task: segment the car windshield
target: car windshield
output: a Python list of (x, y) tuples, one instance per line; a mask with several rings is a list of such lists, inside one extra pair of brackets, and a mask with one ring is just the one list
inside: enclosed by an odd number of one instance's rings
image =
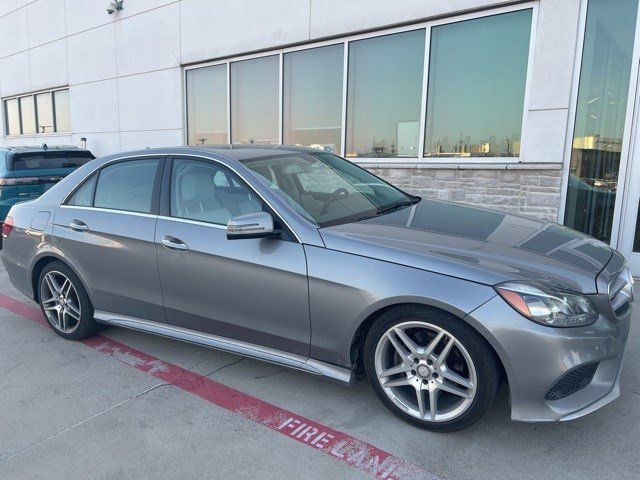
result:
[(271, 156), (246, 159), (242, 163), (256, 174), (257, 178), (272, 190), (277, 195), (303, 216), (323, 227), (356, 221), (376, 216), (419, 201), (419, 197), (410, 196), (359, 167), (337, 156), (323, 152)]

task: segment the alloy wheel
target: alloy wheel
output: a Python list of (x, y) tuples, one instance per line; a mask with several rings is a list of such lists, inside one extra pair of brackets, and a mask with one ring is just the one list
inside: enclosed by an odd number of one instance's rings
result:
[(58, 271), (50, 271), (43, 278), (40, 295), (41, 303), (46, 316), (51, 324), (60, 332), (69, 334), (74, 332), (80, 324), (81, 314), (80, 300), (77, 292), (71, 280), (65, 275)]
[(462, 415), (472, 404), (476, 394), (477, 384), (477, 374), (473, 360), (464, 346), (455, 336), (441, 327), (423, 321), (410, 321), (398, 324), (388, 329), (381, 337), (376, 347), (374, 359), (376, 375), (382, 389), (389, 399), (403, 411), (420, 420), (431, 422), (440, 422), (454, 419)]

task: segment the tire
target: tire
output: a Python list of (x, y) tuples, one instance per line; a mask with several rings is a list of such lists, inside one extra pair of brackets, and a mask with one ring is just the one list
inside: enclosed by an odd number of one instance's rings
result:
[[(86, 290), (78, 276), (66, 265), (59, 261), (53, 261), (45, 266), (40, 275), (38, 282), (38, 301), (45, 319), (54, 332), (65, 339), (74, 340), (80, 340), (90, 337), (99, 331), (99, 325), (93, 318), (94, 310)], [(58, 291), (52, 294), (53, 289)]]
[[(364, 347), (364, 360), (367, 376), (377, 396), (389, 410), (404, 421), (419, 428), (441, 432), (451, 432), (467, 428), (481, 418), (493, 402), (500, 386), (501, 378), (499, 365), (493, 352), (481, 336), (457, 317), (437, 309), (418, 305), (407, 305), (388, 309), (376, 320), (368, 332)], [(435, 408), (431, 409), (432, 397)]]

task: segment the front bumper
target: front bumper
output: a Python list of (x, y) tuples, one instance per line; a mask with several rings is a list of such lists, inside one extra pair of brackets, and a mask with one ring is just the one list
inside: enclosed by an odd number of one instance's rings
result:
[[(483, 305), (466, 317), (490, 342), (498, 354), (506, 371), (509, 386), (512, 420), (528, 422), (570, 420), (588, 414), (619, 397), (619, 374), (630, 325), (631, 310), (619, 318), (601, 315), (595, 323), (585, 327), (561, 329), (539, 325), (521, 316), (498, 296)], [(590, 383), (576, 392), (558, 400), (546, 400), (545, 395), (558, 380), (569, 371), (579, 366), (598, 361), (598, 366)]]

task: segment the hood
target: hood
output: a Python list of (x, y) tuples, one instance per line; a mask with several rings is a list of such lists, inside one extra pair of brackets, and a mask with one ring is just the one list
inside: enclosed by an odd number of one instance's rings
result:
[(596, 278), (612, 257), (613, 251), (609, 246), (591, 237), (554, 223), (447, 202), (423, 199), (415, 205), (370, 219), (319, 229), (327, 248), (382, 260), (491, 285), (510, 280), (524, 280), (540, 282), (585, 293), (596, 293)]

